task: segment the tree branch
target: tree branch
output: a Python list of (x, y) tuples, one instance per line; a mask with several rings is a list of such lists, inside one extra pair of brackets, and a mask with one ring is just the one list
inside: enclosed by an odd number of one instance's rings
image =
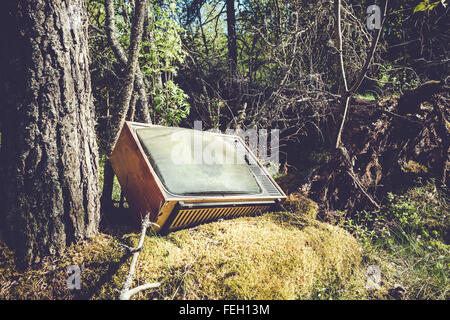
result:
[(345, 100), (344, 108), (344, 112), (339, 131), (338, 130), (335, 149), (339, 148), (342, 133), (345, 120), (347, 115), (350, 97), (348, 94), (348, 86), (347, 82), (345, 69), (343, 55), (343, 46), (341, 24), (341, 0), (336, 0), (335, 8), (336, 22), (336, 35), (338, 44), (339, 60), (340, 69), (341, 75), (341, 81), (343, 85), (344, 92), (343, 97)]
[(341, 80), (344, 86), (344, 92), (348, 92), (348, 88), (345, 70), (343, 56), (343, 42), (342, 38), (341, 21), (341, 0), (336, 0), (335, 15), (336, 13), (336, 29), (338, 45), (339, 59), (341, 76)]
[(128, 274), (125, 279), (125, 281), (120, 291), (119, 300), (128, 300), (135, 294), (139, 292), (147, 289), (159, 287), (161, 283), (149, 283), (130, 289), (133, 281), (137, 262), (139, 255), (143, 248), (146, 232), (149, 227), (153, 225), (159, 227), (157, 224), (150, 222), (149, 217), (150, 213), (148, 212), (142, 221), (142, 225), (140, 239), (137, 247), (133, 248), (122, 244), (120, 246), (128, 251), (128, 253), (133, 254), (132, 259), (130, 265), (130, 269)]
[(382, 30), (386, 17), (388, 5), (388, 0), (385, 0), (385, 4), (383, 12), (382, 20), (377, 35), (373, 39), (372, 44), (370, 49), (370, 53), (366, 60), (364, 65), (359, 76), (349, 91), (353, 93), (357, 91), (361, 84), (369, 68), (371, 62), (375, 53), (377, 45), (379, 41), (382, 31)]
[(341, 77), (342, 81), (344, 85), (345, 92), (343, 96), (345, 99), (343, 103), (344, 107), (343, 106), (344, 111), (340, 127), (337, 135), (335, 147), (337, 150), (339, 147), (341, 142), (341, 138), (349, 107), (349, 102), (352, 95), (357, 91), (363, 80), (365, 76), (373, 58), (382, 30), (383, 25), (386, 17), (388, 6), (388, 1), (390, 0), (385, 0), (385, 4), (384, 9), (383, 16), (380, 27), (377, 34), (373, 39), (369, 54), (361, 71), (357, 79), (351, 88), (349, 90), (348, 88), (343, 58), (342, 45), (341, 17), (341, 0), (337, 0), (335, 12), (336, 12), (336, 25), (338, 44), (339, 55), (340, 59)]

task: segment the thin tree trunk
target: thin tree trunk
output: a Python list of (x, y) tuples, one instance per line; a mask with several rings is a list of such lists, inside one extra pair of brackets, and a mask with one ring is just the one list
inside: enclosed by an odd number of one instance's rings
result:
[(359, 88), (369, 68), (374, 56), (379, 40), (381, 36), (382, 30), (386, 17), (388, 8), (388, 4), (389, 0), (385, 0), (384, 5), (384, 9), (382, 15), (382, 20), (380, 26), (380, 28), (377, 33), (375, 37), (373, 38), (370, 50), (364, 65), (359, 75), (359, 76), (353, 85), (350, 89), (351, 92), (356, 92)]
[(111, 120), (110, 136), (106, 145), (107, 156), (110, 155), (119, 136), (127, 115), (130, 104), (133, 87), (138, 66), (138, 57), (143, 31), (144, 20), (147, 9), (147, 0), (135, 0), (135, 9), (131, 31), (130, 40), (130, 44), (128, 50), (128, 59), (122, 86), (122, 90), (118, 102), (117, 111), (113, 116)]
[(234, 0), (226, 0), (227, 22), (228, 44), (229, 67), (230, 73), (233, 78), (236, 76), (237, 68), (237, 60), (238, 52), (237, 54), (236, 33), (236, 22), (235, 11)]
[(101, 198), (101, 202), (102, 212), (109, 212), (113, 205), (112, 200), (113, 187), (114, 177), (114, 172), (110, 162), (107, 158), (104, 165), (104, 177), (102, 193)]
[(238, 114), (240, 109), (239, 105), (239, 101), (241, 96), (240, 89), (237, 77), (238, 73), (238, 65), (237, 60), (238, 56), (236, 38), (236, 20), (235, 5), (234, 0), (226, 0), (227, 26), (228, 50), (228, 63), (229, 71), (228, 94), (228, 102), (229, 108), (232, 114)]
[(19, 265), (26, 266), (44, 256), (61, 253), (67, 244), (96, 234), (99, 225), (98, 152), (94, 127), (95, 121), (89, 69), (89, 55), (86, 5), (84, 1), (7, 0), (2, 2), (0, 17), (8, 28), (1, 28), (2, 40), (7, 45), (0, 48), (1, 77), (0, 82), (0, 96), (4, 120), (2, 127), (2, 142), (0, 154), (1, 166), (0, 178), (1, 184), (1, 220), (0, 226), (8, 244), (16, 251)]
[(335, 16), (336, 20), (335, 29), (337, 43), (338, 53), (338, 61), (340, 78), (339, 83), (339, 93), (341, 96), (340, 101), (339, 114), (342, 114), (342, 117), (340, 126), (336, 134), (335, 147), (336, 149), (339, 148), (341, 139), (342, 132), (348, 110), (350, 96), (348, 96), (348, 87), (345, 69), (344, 63), (343, 52), (343, 40), (341, 24), (341, 0), (336, 0), (334, 10), (335, 8)]
[[(122, 90), (117, 107), (118, 111), (113, 114), (110, 123), (106, 146), (106, 155), (109, 157), (119, 136), (121, 130), (125, 121), (129, 109), (133, 91), (133, 81), (139, 93), (139, 98), (137, 104), (139, 110), (138, 114), (142, 117), (138, 120), (150, 123), (151, 121), (148, 112), (148, 105), (143, 77), (138, 65), (138, 57), (140, 45), (143, 33), (145, 16), (147, 15), (147, 6), (145, 0), (137, 0), (135, 7), (132, 25), (130, 44), (128, 51), (128, 57), (115, 36), (114, 2), (111, 0), (106, 0), (105, 4), (107, 36), (117, 59), (126, 67), (124, 82), (122, 86)], [(114, 175), (109, 159), (107, 159), (104, 166), (104, 181), (101, 199), (102, 207), (102, 211), (105, 212), (112, 208), (112, 195)]]
[(201, 14), (201, 10), (199, 9), (197, 12), (200, 28), (203, 42), (205, 50), (206, 57), (207, 56), (209, 56), (209, 50), (207, 41), (203, 26), (202, 18)]
[(347, 93), (348, 89), (348, 87), (345, 69), (343, 55), (343, 43), (341, 25), (341, 0), (336, 0), (335, 8), (336, 22), (336, 34), (338, 46), (339, 56), (339, 64), (342, 84), (344, 92), (345, 93)]
[[(128, 58), (126, 53), (115, 36), (116, 32), (115, 21), (114, 0), (105, 0), (106, 25), (107, 37), (116, 58), (122, 64), (125, 69), (128, 64)], [(144, 80), (144, 76), (141, 71), (139, 65), (137, 65), (136, 70), (134, 88), (135, 86), (135, 91), (139, 93), (139, 97), (136, 108), (136, 120), (141, 122), (152, 123), (149, 114), (149, 108), (146, 87)], [(147, 8), (141, 12), (147, 16)]]
[(335, 148), (338, 149), (341, 143), (341, 138), (349, 108), (349, 103), (352, 95), (357, 91), (363, 80), (372, 61), (381, 33), (387, 12), (388, 6), (388, 0), (385, 0), (383, 16), (381, 24), (377, 34), (373, 39), (371, 47), (364, 65), (357, 79), (350, 89), (349, 88), (347, 82), (344, 64), (343, 55), (342, 35), (341, 26), (341, 0), (337, 0), (335, 5), (336, 25), (336, 29), (338, 44), (340, 69), (341, 75), (341, 80), (345, 91), (342, 95), (341, 107), (340, 110), (343, 110), (343, 115), (336, 139)]

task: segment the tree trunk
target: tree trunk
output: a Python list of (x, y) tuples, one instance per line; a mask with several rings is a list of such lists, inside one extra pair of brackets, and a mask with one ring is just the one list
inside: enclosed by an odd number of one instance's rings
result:
[(2, 143), (0, 152), (1, 168), (1, 222), (0, 227), (7, 242), (16, 252), (19, 264), (29, 265), (43, 256), (61, 253), (67, 244), (96, 234), (99, 223), (98, 152), (94, 127), (95, 121), (89, 69), (89, 56), (86, 3), (82, 0), (54, 1), (37, 0), (33, 1), (17, 0), (2, 1), (1, 19), (9, 28), (1, 28), (3, 45), (0, 50), (0, 61), (2, 71), (0, 76), (2, 115), (5, 120), (2, 127)]
[[(140, 0), (136, 2), (133, 19), (131, 32), (130, 45), (128, 49), (128, 57), (116, 37), (114, 1), (110, 0), (106, 0), (105, 4), (107, 37), (116, 57), (124, 65), (125, 71), (125, 78), (122, 85), (123, 89), (119, 99), (118, 111), (114, 114), (111, 122), (108, 128), (109, 133), (107, 138), (106, 147), (106, 155), (109, 157), (119, 136), (129, 110), (130, 103), (132, 99), (133, 87), (133, 83), (139, 94), (139, 98), (137, 102), (136, 118), (138, 121), (152, 123), (148, 113), (148, 104), (143, 76), (138, 63), (138, 56), (144, 29), (145, 16), (148, 14), (146, 1)], [(107, 212), (113, 207), (112, 196), (114, 176), (114, 172), (108, 158), (104, 166), (104, 181), (101, 199), (102, 207), (102, 212)]]
[(104, 165), (104, 176), (102, 193), (101, 198), (102, 213), (109, 212), (113, 207), (112, 196), (113, 192), (114, 180), (114, 172), (110, 162), (107, 158)]
[(237, 69), (237, 59), (238, 53), (237, 55), (236, 32), (236, 22), (235, 11), (234, 0), (226, 0), (227, 20), (228, 44), (229, 65), (231, 77), (235, 78)]
[(128, 50), (128, 59), (124, 74), (121, 95), (120, 93), (118, 104), (118, 112), (113, 117), (111, 121), (110, 137), (107, 146), (107, 155), (109, 156), (111, 153), (119, 136), (128, 112), (133, 91), (134, 83), (138, 66), (138, 60), (140, 45), (142, 39), (144, 19), (147, 9), (146, 0), (136, 0), (132, 28), (131, 27), (130, 44)]
[[(115, 25), (114, 4), (112, 0), (106, 0), (105, 6), (107, 29), (108, 37), (116, 56), (125, 66), (124, 77), (122, 85), (122, 89), (118, 102), (117, 111), (112, 117), (109, 131), (110, 135), (107, 139), (106, 148), (106, 155), (110, 155), (119, 136), (127, 115), (129, 108), (135, 80), (137, 80), (137, 90), (144, 90), (141, 99), (146, 96), (144, 85), (143, 76), (140, 71), (138, 61), (139, 51), (143, 33), (145, 16), (147, 13), (147, 2), (143, 0), (136, 0), (130, 38), (130, 44), (128, 50), (128, 57), (125, 56), (125, 52), (115, 37)], [(145, 122), (150, 122), (149, 118), (145, 120), (149, 120)]]

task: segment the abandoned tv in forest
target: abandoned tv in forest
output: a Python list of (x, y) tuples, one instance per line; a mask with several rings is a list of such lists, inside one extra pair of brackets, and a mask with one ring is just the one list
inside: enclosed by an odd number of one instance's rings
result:
[(268, 210), (286, 197), (284, 193), (257, 159), (251, 152), (240, 137), (189, 129), (142, 124), (133, 122), (126, 122), (111, 156), (110, 161), (135, 218), (140, 220), (146, 213), (150, 211), (150, 219), (160, 227), (159, 232), (164, 233), (223, 218), (231, 218), (258, 214)]

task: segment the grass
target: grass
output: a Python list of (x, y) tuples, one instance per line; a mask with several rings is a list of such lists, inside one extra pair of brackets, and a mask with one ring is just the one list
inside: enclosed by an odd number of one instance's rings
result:
[[(347, 232), (340, 228), (285, 212), (267, 214), (257, 217), (250, 217), (220, 221), (173, 233), (163, 237), (153, 234), (146, 236), (144, 249), (139, 256), (135, 285), (159, 280), (163, 285), (156, 290), (139, 294), (135, 299), (292, 299), (321, 298), (320, 293), (330, 286), (344, 292), (347, 285), (357, 280), (360, 261), (360, 249), (354, 238)], [(74, 299), (78, 298), (111, 299), (116, 297), (115, 289), (120, 289), (129, 264), (129, 259), (123, 260), (123, 253), (117, 246), (119, 241), (135, 245), (139, 235), (133, 233), (114, 237), (102, 234), (87, 242), (71, 246), (62, 258), (42, 261), (40, 268), (20, 273), (15, 270), (12, 253), (5, 247), (1, 247), (0, 278), (0, 299)], [(82, 292), (71, 292), (65, 288), (66, 267), (73, 264), (79, 265), (82, 270)]]
[(376, 99), (373, 93), (366, 93), (362, 94), (357, 94), (356, 93), (355, 98), (357, 98), (365, 100), (370, 100), (375, 101)]
[(380, 291), (387, 292), (395, 286), (399, 286), (405, 289), (404, 299), (450, 299), (449, 288), (450, 248), (448, 244), (449, 230), (450, 226), (449, 221), (450, 213), (446, 190), (438, 190), (432, 181), (419, 186), (411, 188), (399, 195), (389, 194), (386, 205), (378, 210), (367, 212), (361, 212), (351, 219), (343, 220), (343, 227), (355, 235), (363, 249), (363, 265), (376, 265), (380, 267), (383, 281)]

